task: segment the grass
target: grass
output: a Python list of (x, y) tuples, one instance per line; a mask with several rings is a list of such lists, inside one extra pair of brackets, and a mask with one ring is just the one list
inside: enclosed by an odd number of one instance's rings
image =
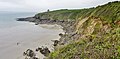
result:
[[(120, 29), (119, 27), (119, 29), (113, 30), (111, 31), (114, 33), (109, 33), (105, 34), (100, 37), (95, 35), (89, 35), (89, 37), (85, 39), (80, 39), (79, 41), (72, 43), (71, 43), (66, 46), (62, 48), (57, 50), (50, 54), (49, 59), (120, 59), (120, 31), (119, 33)], [(115, 33), (117, 34), (114, 34)]]
[(95, 8), (82, 9), (78, 9), (72, 10), (64, 9), (52, 11), (40, 13), (35, 16), (38, 16), (42, 18), (48, 18), (54, 20), (52, 19), (57, 20), (78, 20), (81, 16), (81, 18), (90, 17), (92, 16), (101, 18), (103, 21), (107, 21), (107, 22), (111, 23), (117, 20), (120, 20), (120, 2), (118, 1), (114, 1), (116, 2), (110, 2), (107, 4), (100, 6), (99, 6)]
[[(120, 59), (120, 22), (120, 2), (118, 1), (114, 1), (116, 2), (110, 2), (107, 4), (99, 6), (94, 8), (82, 9), (71, 10), (65, 9), (52, 11), (40, 13), (35, 16), (35, 17), (46, 18), (44, 19), (59, 20), (64, 20), (69, 21), (67, 20), (72, 20), (76, 21), (75, 28), (74, 28), (78, 34), (81, 34), (86, 37), (76, 39), (72, 42), (67, 45), (64, 46), (64, 47), (57, 49), (49, 55), (48, 59)], [(84, 21), (84, 20), (87, 16), (88, 17), (87, 21), (83, 22), (81, 26), (79, 23), (79, 22)], [(87, 33), (91, 32), (90, 33), (90, 34)], [(70, 38), (69, 40), (71, 40)]]

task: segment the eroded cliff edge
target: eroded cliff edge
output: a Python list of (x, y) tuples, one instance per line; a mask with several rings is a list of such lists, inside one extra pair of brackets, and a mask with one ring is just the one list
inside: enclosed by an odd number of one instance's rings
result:
[(120, 2), (118, 1), (114, 1), (116, 2), (110, 2), (107, 4), (95, 7), (95, 8), (82, 9), (72, 10), (65, 9), (52, 11), (45, 12), (37, 14), (33, 17), (23, 18), (19, 19), (19, 21), (26, 21), (35, 22), (37, 26), (37, 24), (57, 24), (63, 26), (63, 30), (65, 31), (65, 34), (59, 34), (61, 37), (59, 41), (55, 46), (55, 51), (49, 54), (48, 59), (119, 59), (120, 57)]

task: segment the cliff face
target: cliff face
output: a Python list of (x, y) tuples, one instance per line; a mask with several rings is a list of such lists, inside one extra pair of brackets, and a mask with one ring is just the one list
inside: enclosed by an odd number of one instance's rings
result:
[[(110, 2), (107, 4), (100, 6), (99, 6), (95, 8), (84, 9), (76, 10), (66, 10), (68, 9), (52, 11), (40, 13), (34, 16), (35, 18), (40, 19), (58, 20), (67, 21), (69, 24), (71, 20), (75, 22), (70, 24), (65, 28), (66, 31), (69, 30), (71, 30), (67, 32), (67, 34), (62, 35), (62, 38), (65, 38), (60, 40), (63, 41), (67, 41), (67, 44), (57, 44), (59, 45), (55, 47), (56, 50), (49, 55), (48, 59), (119, 59), (120, 57), (120, 2), (118, 1), (114, 1), (116, 2)], [(66, 26), (65, 25), (63, 25), (64, 27)]]

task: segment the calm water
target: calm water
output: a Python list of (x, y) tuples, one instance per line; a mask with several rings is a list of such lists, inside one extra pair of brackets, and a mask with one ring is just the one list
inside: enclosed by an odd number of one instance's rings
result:
[(16, 18), (22, 17), (33, 16), (36, 14), (31, 12), (32, 13), (26, 13), (20, 12), (22, 13), (18, 12), (10, 12), (6, 13), (4, 12), (0, 12), (0, 29), (3, 28), (13, 27), (16, 26), (21, 25), (21, 23), (16, 22)]
[[(0, 59), (24, 59), (24, 57), (22, 57), (23, 52), (27, 49), (29, 48), (35, 50), (35, 48), (37, 48), (39, 46), (45, 45), (49, 47), (51, 47), (52, 42), (51, 41), (51, 40), (56, 39), (57, 39), (60, 37), (57, 35), (63, 31), (59, 28), (57, 29), (49, 29), (49, 26), (44, 26), (42, 27), (38, 25), (34, 25), (34, 23), (24, 22), (19, 22), (15, 20), (16, 18), (21, 17), (32, 16), (36, 13), (2, 13), (4, 12), (0, 13)], [(40, 55), (40, 59), (42, 59), (44, 56), (40, 54), (39, 57)], [(20, 43), (18, 46), (17, 43)], [(53, 25), (52, 27), (54, 27)]]

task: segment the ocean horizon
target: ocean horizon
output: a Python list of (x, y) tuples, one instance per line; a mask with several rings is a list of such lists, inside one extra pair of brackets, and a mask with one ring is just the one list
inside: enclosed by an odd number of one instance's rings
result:
[(25, 12), (27, 13), (23, 12), (7, 12), (9, 13), (5, 12), (0, 12), (0, 29), (4, 28), (13, 27), (19, 25), (21, 25), (21, 23), (16, 21), (17, 18), (21, 18), (21, 17), (25, 18), (26, 17), (30, 17), (31, 15), (31, 17), (35, 15), (35, 13), (33, 12)]

